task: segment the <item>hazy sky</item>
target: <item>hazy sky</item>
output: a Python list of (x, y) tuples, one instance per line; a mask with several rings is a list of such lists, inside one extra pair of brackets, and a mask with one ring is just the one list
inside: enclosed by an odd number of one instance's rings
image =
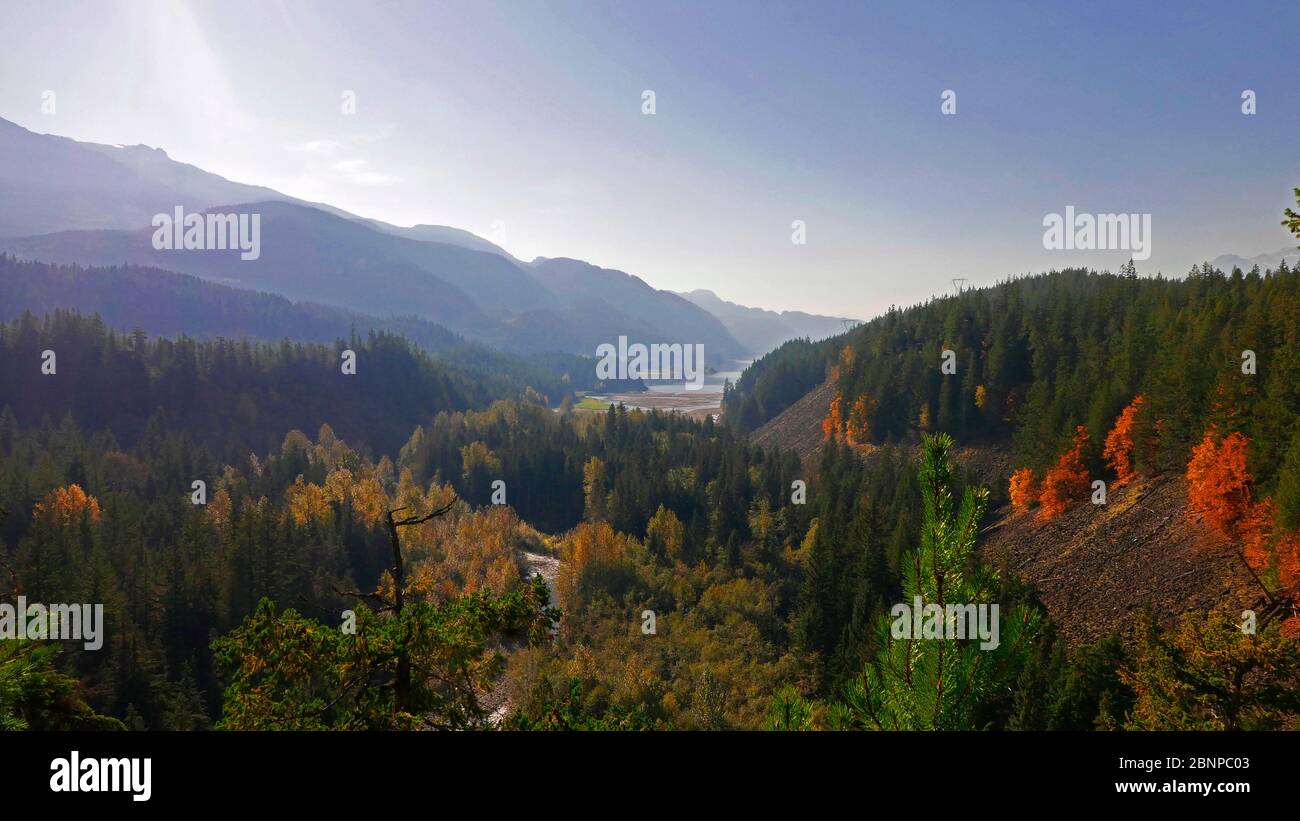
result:
[[(638, 274), (656, 287), (683, 290), (704, 287), (745, 305), (865, 316), (952, 290), (952, 276), (987, 284), (1010, 274), (1078, 264), (1116, 269), (1128, 253), (1045, 251), (1043, 215), (1062, 211), (1150, 213), (1154, 253), (1138, 270), (1182, 276), (1193, 263), (1229, 252), (1249, 256), (1293, 245), (1278, 221), (1300, 179), (1300, 1), (1272, 3), (750, 2), (505, 3), (171, 2), (1, 2), (0, 115), (34, 130), (105, 143), (148, 144), (210, 171), (399, 224), (444, 223), (490, 237), (520, 258), (571, 256)], [(793, 220), (807, 223), (807, 245), (791, 243)], [(57, 93), (57, 114), (42, 115), (41, 94)], [(1244, 89), (1256, 92), (1257, 114), (1241, 113)], [(945, 89), (956, 92), (956, 115), (940, 112)], [(642, 91), (656, 92), (656, 114), (642, 114)], [(343, 91), (356, 94), (356, 114), (342, 113)]]

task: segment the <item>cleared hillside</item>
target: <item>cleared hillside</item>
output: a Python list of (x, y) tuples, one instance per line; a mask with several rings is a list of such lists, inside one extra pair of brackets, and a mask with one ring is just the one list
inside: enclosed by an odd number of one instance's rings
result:
[(1170, 622), (1186, 612), (1203, 613), (1223, 603), (1239, 610), (1259, 606), (1261, 593), (1232, 543), (1188, 512), (1184, 479), (1166, 476), (1140, 480), (1110, 493), (1107, 506), (1084, 504), (1048, 522), (1040, 522), (1032, 511), (1014, 516), (1005, 508), (999, 520), (987, 529), (980, 548), (986, 560), (1033, 582), (1065, 638), (1072, 644), (1094, 641), (1113, 631), (1127, 637), (1132, 634), (1145, 607), (1150, 606), (1161, 622)]
[(821, 422), (835, 393), (835, 385), (828, 380), (817, 387), (754, 432), (750, 438), (753, 443), (768, 449), (792, 450), (797, 453), (805, 468), (811, 467), (823, 440)]

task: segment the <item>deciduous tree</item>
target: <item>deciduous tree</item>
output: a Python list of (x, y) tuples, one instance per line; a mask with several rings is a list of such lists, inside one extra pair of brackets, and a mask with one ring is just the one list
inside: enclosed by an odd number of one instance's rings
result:
[(1234, 432), (1220, 439), (1212, 427), (1206, 431), (1200, 443), (1193, 448), (1186, 470), (1189, 507), (1225, 535), (1237, 536), (1236, 526), (1250, 508), (1253, 479), (1247, 467), (1248, 440), (1242, 433)]
[(1017, 470), (1011, 475), (1009, 485), (1009, 494), (1011, 505), (1016, 512), (1023, 512), (1028, 510), (1032, 502), (1036, 500), (1040, 493), (1037, 480), (1033, 470), (1027, 466)]
[(1082, 462), (1083, 452), (1088, 440), (1086, 427), (1078, 426), (1071, 446), (1045, 474), (1039, 498), (1040, 506), (1038, 515), (1041, 520), (1051, 520), (1072, 506), (1087, 499), (1090, 486), (1088, 473)]
[(1104, 447), (1103, 456), (1107, 464), (1116, 474), (1111, 486), (1117, 488), (1129, 483), (1137, 476), (1134, 466), (1134, 427), (1135, 421), (1144, 401), (1144, 396), (1139, 393), (1123, 411), (1117, 419), (1113, 428), (1106, 436)]

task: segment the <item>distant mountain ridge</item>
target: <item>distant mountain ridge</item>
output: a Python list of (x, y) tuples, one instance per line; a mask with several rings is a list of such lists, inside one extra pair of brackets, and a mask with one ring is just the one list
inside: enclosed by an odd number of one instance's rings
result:
[(262, 186), (235, 182), (192, 165), (171, 159), (164, 149), (143, 145), (125, 146), (83, 142), (51, 134), (38, 134), (0, 117), (0, 238), (23, 237), (69, 230), (130, 229), (148, 224), (153, 215), (179, 205), (190, 211), (203, 211), (223, 204), (280, 201), (306, 205), (346, 219), (363, 222), (378, 230), (414, 239), (431, 240), (509, 256), (503, 249), (469, 232), (445, 226), (421, 225), (405, 228), (363, 218), (327, 204), (305, 201)]
[(219, 337), (277, 341), (286, 337), (297, 341), (326, 343), (370, 330), (396, 332), (431, 353), (467, 343), (464, 338), (439, 325), (415, 317), (384, 320), (338, 307), (293, 301), (280, 295), (244, 290), (179, 273), (134, 265), (94, 268), (43, 262), (27, 262), (0, 255), (0, 323), (11, 321), (27, 310), (38, 316), (65, 309), (98, 314), (111, 327), (128, 330), (138, 327), (152, 336), (173, 337), (185, 335), (200, 339)]
[(815, 315), (797, 311), (778, 312), (745, 306), (721, 299), (711, 290), (698, 289), (678, 295), (717, 316), (739, 342), (757, 356), (774, 350), (789, 340), (803, 338), (818, 341), (844, 332), (850, 323), (857, 322), (846, 318)]
[[(497, 245), (461, 229), (431, 225), (401, 227), (357, 216), (328, 205), (305, 202), (264, 187), (237, 183), (169, 158), (160, 148), (99, 145), (34, 132), (0, 119), (0, 239), (0, 249), (26, 259), (100, 266), (127, 264), (164, 269), (300, 300), (356, 310), (382, 317), (416, 315), (473, 340), (515, 352), (556, 351), (593, 355), (598, 345), (626, 336), (636, 342), (703, 343), (707, 362), (718, 368), (750, 354), (714, 315), (669, 292), (656, 290), (634, 276), (569, 259), (521, 263)], [(258, 260), (243, 260), (227, 251), (157, 250), (151, 246), (153, 215), (172, 212), (178, 206), (188, 213), (214, 212), (260, 214), (263, 252)]]
[[(26, 310), (39, 318), (63, 309), (100, 317), (107, 326), (126, 332), (138, 329), (153, 337), (246, 340), (329, 344), (356, 336), (364, 339), (372, 332), (398, 335), (441, 360), (475, 377), (475, 384), (465, 392), (485, 402), (493, 395), (522, 395), (523, 387), (530, 386), (556, 402), (570, 390), (577, 391), (611, 387), (598, 382), (588, 360), (573, 354), (512, 355), (477, 345), (439, 325), (414, 316), (377, 317), (334, 306), (292, 301), (280, 295), (240, 289), (179, 273), (136, 266), (97, 268), (22, 261), (0, 254), (0, 324), (18, 319)], [(632, 391), (644, 388), (638, 381), (619, 382), (614, 389)]]
[(1230, 273), (1235, 268), (1239, 268), (1244, 272), (1249, 272), (1256, 264), (1261, 271), (1276, 270), (1284, 259), (1289, 268), (1295, 268), (1300, 262), (1300, 249), (1293, 247), (1285, 247), (1274, 253), (1262, 253), (1248, 259), (1235, 254), (1225, 254), (1215, 258), (1211, 264), (1219, 270)]
[(586, 300), (595, 300), (641, 320), (660, 330), (670, 342), (705, 344), (706, 355), (710, 349), (722, 351), (727, 358), (741, 357), (750, 352), (739, 343), (716, 315), (671, 292), (654, 289), (639, 277), (618, 270), (602, 268), (574, 258), (535, 259), (529, 268), (541, 283), (555, 292)]

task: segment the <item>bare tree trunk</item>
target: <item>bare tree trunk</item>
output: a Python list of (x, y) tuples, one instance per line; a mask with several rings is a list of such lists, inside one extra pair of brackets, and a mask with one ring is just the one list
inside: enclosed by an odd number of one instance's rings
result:
[[(395, 618), (401, 620), (404, 604), (405, 572), (398, 531), (400, 527), (418, 525), (446, 514), (458, 499), (453, 495), (452, 500), (445, 505), (423, 516), (395, 519), (394, 514), (405, 508), (390, 509), (387, 514), (387, 523), (393, 556), (394, 608)], [(397, 666), (394, 684), (394, 709), (398, 712), (410, 712), (411, 704), (411, 676), (410, 659), (404, 630), (400, 635), (397, 653)]]
[[(404, 565), (398, 532), (398, 524), (393, 515), (395, 511), (388, 511), (387, 520), (393, 558), (394, 600), (395, 619), (401, 619), (404, 603), (404, 588), (405, 584)], [(404, 634), (398, 648), (396, 677), (394, 684), (394, 707), (397, 712), (409, 712), (410, 704), (410, 664)]]

